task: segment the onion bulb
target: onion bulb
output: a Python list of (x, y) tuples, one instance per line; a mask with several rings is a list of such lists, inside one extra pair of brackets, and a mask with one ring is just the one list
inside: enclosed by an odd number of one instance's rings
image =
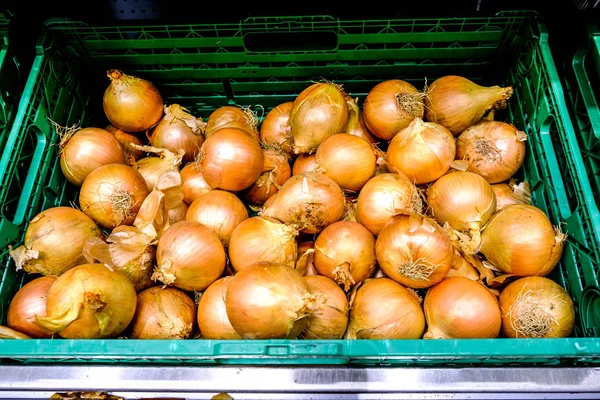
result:
[(267, 113), (260, 127), (260, 137), (262, 145), (276, 145), (282, 148), (285, 153), (291, 156), (293, 153), (293, 146), (291, 132), (291, 127), (289, 122), (293, 104), (293, 102), (288, 102), (280, 104)]
[(79, 130), (73, 131), (68, 128), (61, 134), (60, 151), (60, 163), (61, 169), (66, 179), (73, 184), (77, 186), (81, 186), (87, 176), (98, 167), (109, 164), (125, 164), (125, 154), (123, 148), (117, 139), (105, 129), (89, 127)]
[(277, 193), (281, 186), (291, 177), (292, 173), (288, 155), (277, 148), (267, 148), (263, 148), (264, 162), (263, 171), (256, 181), (248, 190), (246, 197), (249, 202), (256, 205), (262, 205), (272, 196)]
[(364, 139), (368, 142), (372, 144), (378, 142), (378, 139), (373, 136), (365, 124), (363, 111), (359, 109), (358, 102), (358, 98), (353, 100), (349, 100), (347, 101), (349, 109), (348, 120), (347, 126), (344, 132)]
[(187, 164), (181, 169), (180, 174), (182, 183), (181, 187), (184, 196), (183, 201), (190, 206), (194, 200), (195, 200), (203, 194), (209, 192), (211, 188), (204, 179), (200, 165), (196, 162), (192, 162)]
[(298, 254), (295, 266), (296, 270), (304, 276), (318, 275), (318, 274), (314, 265), (314, 241), (306, 241), (302, 242), (298, 242), (297, 247), (297, 254)]
[(147, 185), (142, 175), (132, 167), (122, 164), (107, 164), (93, 171), (85, 180), (81, 188), (79, 196), (80, 208), (103, 228), (111, 229), (121, 225), (131, 225), (134, 221), (137, 213), (148, 193)]
[(141, 150), (136, 149), (133, 145), (137, 145), (140, 146), (144, 145), (141, 139), (137, 136), (131, 133), (126, 132), (113, 126), (109, 124), (104, 129), (114, 135), (119, 142), (123, 148), (126, 163), (131, 166), (132, 160), (136, 161), (143, 157), (144, 157), (145, 153)]
[(131, 325), (131, 332), (130, 337), (134, 339), (186, 339), (190, 337), (196, 324), (196, 308), (192, 299), (185, 293), (178, 289), (170, 287), (164, 288), (154, 286), (147, 289), (138, 294), (137, 299), (137, 307)]
[(367, 96), (363, 107), (365, 123), (368, 128), (373, 134), (381, 139), (390, 140), (401, 130), (407, 127), (415, 117), (423, 118), (424, 112), (423, 94), (411, 84), (402, 80), (393, 79), (381, 82), (371, 89)]
[(205, 137), (208, 138), (221, 129), (230, 128), (241, 129), (248, 133), (259, 142), (259, 136), (257, 128), (259, 121), (256, 115), (248, 108), (237, 106), (221, 106), (211, 113), (208, 118), (205, 133)]
[(531, 204), (531, 191), (529, 183), (526, 181), (517, 184), (515, 180), (511, 180), (507, 183), (499, 183), (491, 185), (496, 197), (497, 211), (498, 211), (510, 205), (519, 204)]
[(248, 212), (244, 204), (235, 194), (226, 191), (218, 190), (212, 190), (198, 197), (189, 207), (186, 214), (186, 219), (199, 222), (213, 231), (219, 238), (225, 247), (229, 246), (229, 241), (234, 230), (240, 223), (248, 218)]
[(497, 301), (493, 294), (482, 284), (463, 277), (448, 277), (429, 289), (425, 295), (424, 308), (428, 329), (424, 336), (425, 339), (449, 339), (472, 338), (497, 338), (500, 332), (501, 322), (500, 308)]
[(34, 279), (23, 286), (14, 296), (11, 301), (8, 309), (7, 324), (10, 328), (34, 338), (51, 338), (51, 333), (36, 323), (35, 319), (35, 315), (46, 316), (46, 301), (49, 290), (51, 286), (57, 278), (56, 276), (43, 276)]
[(503, 336), (511, 338), (564, 338), (570, 336), (573, 331), (575, 320), (575, 313), (573, 301), (566, 291), (560, 285), (545, 277), (532, 276), (518, 279), (509, 284), (500, 294), (499, 300), (502, 316), (502, 330)]
[(157, 266), (153, 275), (153, 280), (161, 282), (165, 285), (171, 285), (186, 291), (202, 291), (219, 278), (225, 269), (226, 257), (222, 243), (214, 232), (199, 222), (185, 220), (172, 225), (162, 236), (158, 243), (156, 255), (157, 259)]
[(118, 70), (108, 70), (107, 75), (110, 79), (110, 84), (104, 92), (103, 101), (103, 109), (108, 119), (113, 126), (126, 132), (140, 132), (145, 131), (155, 125), (161, 118), (163, 114), (163, 99), (157, 87), (152, 83), (142, 78), (125, 74)]
[(344, 133), (340, 133), (332, 136), (323, 141), (316, 151), (316, 157), (317, 171), (322, 172), (333, 180), (342, 188), (354, 192), (358, 192), (375, 173), (376, 165), (377, 160), (372, 146), (366, 141), (356, 136)]
[(308, 320), (307, 325), (300, 335), (301, 338), (311, 340), (341, 339), (346, 331), (348, 322), (348, 301), (344, 292), (334, 281), (327, 277), (315, 275), (317, 276), (306, 276), (305, 279), (309, 287), (310, 293), (316, 296), (321, 296), (322, 300), (319, 304), (310, 314)]
[(241, 339), (241, 337), (233, 328), (227, 315), (226, 304), (226, 294), (230, 283), (233, 278), (230, 275), (219, 279), (213, 283), (203, 292), (198, 305), (197, 316), (198, 326), (201, 334), (204, 339), (218, 339), (222, 340), (233, 339)]
[(437, 123), (447, 128), (455, 137), (466, 129), (480, 121), (488, 111), (500, 110), (506, 108), (506, 102), (512, 95), (513, 91), (512, 87), (505, 87), (495, 86), (487, 87), (481, 86), (461, 76), (449, 75), (438, 78), (426, 89), (425, 104), (425, 116), (428, 121)]
[(297, 258), (297, 247), (296, 238), (298, 231), (293, 227), (280, 222), (275, 219), (263, 216), (256, 216), (247, 219), (242, 222), (236, 227), (231, 236), (229, 243), (229, 258), (234, 271), (238, 272), (247, 268), (251, 265), (257, 262), (269, 262), (278, 263), (292, 267), (294, 266)]
[(297, 175), (303, 172), (313, 172), (317, 168), (316, 161), (316, 153), (311, 154), (300, 154), (294, 161), (292, 171), (292, 175)]
[(345, 336), (346, 339), (415, 339), (421, 338), (425, 329), (425, 318), (419, 301), (416, 295), (392, 279), (386, 278), (374, 278), (366, 281), (358, 288), (351, 299), (348, 329)]
[(264, 158), (262, 150), (257, 140), (244, 130), (236, 128), (224, 128), (219, 130), (206, 139), (199, 156), (204, 180), (214, 189), (221, 189), (229, 191), (241, 191), (251, 186), (258, 178), (263, 170)]
[(339, 221), (328, 226), (320, 233), (315, 242), (314, 265), (319, 274), (330, 278), (343, 287), (346, 292), (358, 283), (368, 278), (374, 273), (377, 261), (375, 247), (375, 237), (363, 226), (357, 222)]
[(517, 130), (513, 125), (504, 122), (494, 121), (482, 121), (468, 128), (459, 135), (456, 141), (456, 160), (463, 160), (467, 165), (468, 171), (476, 173), (482, 176), (490, 183), (498, 183), (509, 179), (517, 172), (523, 163), (526, 150), (525, 142), (527, 138), (525, 132)]
[(135, 145), (134, 148), (141, 150), (148, 153), (153, 153), (159, 156), (151, 156), (143, 158), (135, 163), (134, 166), (139, 173), (143, 176), (147, 184), (148, 191), (151, 191), (155, 188), (158, 181), (163, 174), (170, 171), (179, 171), (183, 156), (183, 150), (179, 150), (179, 152), (174, 153), (167, 149), (149, 146), (139, 146)]
[(456, 151), (455, 140), (451, 133), (441, 125), (431, 122), (424, 122), (420, 117), (415, 117), (409, 125), (398, 133), (390, 142), (387, 153), (387, 163), (394, 169), (402, 171), (413, 182), (418, 185), (434, 182), (448, 171), (455, 158)]
[(148, 137), (152, 146), (169, 150), (173, 153), (183, 152), (183, 163), (192, 162), (197, 156), (204, 141), (204, 130), (206, 123), (190, 114), (187, 109), (182, 107), (178, 104), (172, 104), (164, 108), (165, 114), (160, 121), (149, 133)]
[(428, 288), (438, 283), (446, 276), (453, 265), (454, 257), (454, 248), (450, 239), (443, 229), (433, 219), (414, 214), (409, 215), (398, 215), (391, 218), (381, 231), (377, 239), (376, 245), (377, 261), (385, 275), (405, 286), (416, 289)]
[(8, 327), (0, 325), (0, 339), (30, 339), (32, 338), (22, 333)]
[(497, 212), (489, 221), (482, 232), (480, 252), (491, 263), (502, 272), (522, 276), (545, 276), (553, 270), (560, 260), (567, 235), (561, 232), (558, 227), (554, 227), (545, 213), (540, 209), (531, 205), (511, 205)]
[(344, 212), (345, 204), (344, 193), (338, 184), (330, 178), (323, 174), (315, 172), (307, 172), (293, 176), (284, 183), (279, 191), (266, 202), (262, 210), (262, 215), (277, 219), (287, 224), (292, 224), (298, 227), (302, 232), (311, 234), (319, 232), (332, 223), (340, 220)]
[(49, 289), (46, 307), (46, 316), (36, 316), (36, 322), (42, 327), (53, 333), (58, 333), (61, 337), (71, 339), (86, 339), (115, 338), (125, 330), (133, 318), (136, 308), (136, 292), (132, 283), (125, 275), (120, 272), (112, 270), (101, 264), (82, 264), (71, 269), (58, 277)]
[(316, 83), (303, 90), (294, 101), (290, 116), (291, 133), (293, 138), (293, 146), (295, 154), (308, 153), (313, 153), (325, 139), (333, 135), (340, 133), (346, 128), (348, 119), (348, 107), (345, 94), (339, 85), (332, 83), (327, 82), (323, 83)]
[(17, 270), (22, 269), (31, 274), (54, 275), (58, 276), (69, 269), (85, 262), (82, 252), (85, 244), (90, 237), (101, 237), (102, 233), (92, 219), (82, 212), (74, 208), (58, 206), (47, 209), (36, 215), (29, 223), (25, 232), (23, 245), (15, 249), (9, 248), (9, 252), (15, 263)]
[(374, 235), (378, 235), (383, 227), (391, 217), (397, 214), (420, 214), (423, 210), (423, 201), (417, 187), (412, 183), (408, 179), (403, 173), (383, 173), (372, 178), (368, 181), (359, 193), (356, 206), (357, 221), (363, 225)]

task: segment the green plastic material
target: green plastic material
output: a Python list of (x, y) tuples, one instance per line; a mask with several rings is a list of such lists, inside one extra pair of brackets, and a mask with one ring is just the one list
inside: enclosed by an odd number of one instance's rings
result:
[[(0, 359), (21, 362), (101, 362), (228, 364), (296, 364), (435, 365), (591, 364), (600, 362), (597, 313), (591, 315), (586, 305), (598, 304), (596, 273), (599, 263), (590, 235), (591, 212), (582, 208), (592, 203), (584, 191), (576, 195), (565, 188), (576, 186), (557, 158), (559, 147), (573, 150), (577, 143), (565, 145), (565, 140), (575, 136), (549, 46), (547, 31), (533, 12), (503, 12), (493, 17), (359, 21), (344, 21), (325, 16), (252, 18), (237, 24), (93, 27), (77, 22), (59, 20), (49, 21), (45, 35), (38, 42), (37, 55), (0, 163), (4, 215), (0, 227), (0, 243), (19, 246), (28, 221), (45, 208), (76, 202), (77, 190), (62, 177), (57, 154), (57, 135), (49, 120), (63, 125), (104, 126), (108, 124), (102, 110), (102, 95), (108, 84), (106, 70), (114, 68), (154, 81), (169, 103), (178, 103), (205, 120), (215, 108), (228, 104), (248, 105), (264, 115), (274, 106), (293, 99), (312, 82), (327, 79), (343, 85), (345, 91), (362, 102), (372, 86), (386, 79), (405, 79), (420, 88), (444, 74), (463, 75), (482, 85), (511, 85), (515, 90), (506, 110), (497, 114), (497, 119), (509, 121), (528, 134), (527, 153), (520, 177), (530, 181), (534, 203), (569, 235), (560, 264), (550, 276), (568, 291), (576, 304), (577, 324), (571, 339), (418, 340), (299, 341), (295, 340), (239, 341), (187, 340), (182, 341), (104, 340), (54, 340), (18, 341), (0, 340)], [(1, 247), (0, 322), (5, 323), (8, 302), (25, 278)], [(581, 158), (573, 158), (579, 169), (585, 173)]]

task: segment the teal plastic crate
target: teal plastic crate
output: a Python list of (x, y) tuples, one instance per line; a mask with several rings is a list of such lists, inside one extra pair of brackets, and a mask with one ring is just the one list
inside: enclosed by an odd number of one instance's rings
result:
[[(599, 266), (578, 216), (565, 189), (570, 183), (557, 160), (557, 139), (573, 134), (563, 93), (549, 48), (547, 30), (532, 12), (504, 12), (491, 17), (464, 18), (348, 21), (322, 16), (252, 18), (236, 24), (188, 25), (128, 25), (96, 27), (70, 21), (51, 21), (38, 44), (37, 53), (0, 166), (12, 192), (21, 196), (13, 202), (3, 202), (4, 215), (0, 227), (0, 244), (19, 246), (28, 221), (41, 210), (75, 200), (76, 189), (63, 178), (57, 156), (57, 137), (48, 120), (64, 125), (77, 124), (103, 126), (107, 123), (102, 110), (102, 94), (107, 85), (106, 70), (115, 67), (155, 82), (168, 102), (182, 104), (195, 114), (206, 119), (215, 108), (228, 104), (265, 108), (265, 113), (282, 102), (293, 100), (310, 82), (324, 78), (343, 85), (345, 90), (362, 101), (373, 86), (385, 79), (400, 78), (421, 87), (444, 74), (459, 74), (485, 85), (512, 85), (515, 90), (506, 110), (498, 116), (528, 132), (527, 155), (520, 175), (531, 183), (534, 204), (547, 212), (552, 221), (570, 234), (560, 264), (551, 276), (568, 290), (576, 305), (577, 323), (574, 337), (565, 339), (416, 340), (338, 340), (324, 341), (292, 340), (223, 341), (215, 340), (152, 341), (136, 340), (0, 340), (0, 359), (5, 362), (92, 363), (293, 364), (430, 365), (583, 365), (600, 363), (600, 322), (597, 283), (589, 278)], [(0, 255), (0, 322), (4, 322), (8, 302), (26, 277), (16, 272), (4, 246)], [(22, 167), (6, 167), (14, 157), (19, 157)]]

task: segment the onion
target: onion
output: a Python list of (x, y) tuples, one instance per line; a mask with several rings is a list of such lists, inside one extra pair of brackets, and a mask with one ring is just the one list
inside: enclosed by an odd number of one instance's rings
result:
[(0, 325), (0, 339), (30, 339), (32, 338), (22, 333), (8, 327)]
[(358, 99), (356, 99), (347, 101), (349, 109), (348, 120), (347, 126), (344, 132), (352, 135), (360, 137), (364, 139), (368, 142), (372, 144), (378, 142), (378, 139), (373, 136), (367, 127), (364, 120), (364, 116), (358, 105)]
[(8, 309), (7, 324), (10, 328), (34, 338), (51, 338), (51, 333), (39, 325), (35, 321), (35, 315), (46, 316), (46, 299), (51, 286), (57, 278), (56, 276), (42, 276), (29, 282), (19, 289), (12, 299)]
[(235, 194), (221, 190), (213, 190), (202, 195), (193, 202), (188, 209), (186, 215), (186, 219), (199, 222), (212, 230), (219, 238), (225, 247), (229, 246), (229, 241), (234, 230), (240, 223), (248, 218), (248, 212), (244, 204)]
[(385, 275), (405, 286), (417, 289), (428, 288), (438, 283), (446, 276), (453, 265), (454, 257), (454, 248), (448, 236), (440, 226), (433, 219), (414, 214), (409, 215), (398, 215), (391, 218), (378, 235), (376, 245), (377, 261)]
[(455, 158), (456, 147), (454, 139), (451, 133), (441, 125), (430, 122), (424, 122), (420, 117), (415, 117), (409, 126), (399, 132), (390, 142), (387, 153), (387, 163), (394, 169), (402, 171), (413, 182), (418, 185), (434, 182), (448, 171)]
[(359, 192), (360, 190), (373, 175), (376, 168), (376, 157), (373, 149), (367, 141), (356, 136), (344, 133), (339, 133), (328, 138), (317, 148), (316, 157), (317, 171), (322, 171), (344, 189), (355, 192)]
[(347, 291), (356, 284), (368, 278), (374, 273), (377, 260), (375, 249), (375, 238), (366, 228), (357, 222), (339, 221), (328, 226), (320, 233), (315, 242), (314, 265), (319, 274), (331, 278)]
[(250, 187), (258, 178), (262, 172), (264, 160), (263, 152), (257, 141), (248, 133), (243, 130), (235, 128), (223, 128), (208, 137), (203, 146), (200, 155), (201, 166), (204, 179), (213, 189), (221, 189), (229, 191), (239, 191)]
[(233, 276), (226, 293), (226, 308), (229, 321), (237, 333), (244, 339), (263, 339), (296, 338), (306, 327), (311, 310), (319, 306), (320, 299), (310, 293), (308, 284), (300, 274), (294, 268), (281, 264), (265, 262), (251, 265)]
[(199, 153), (201, 147), (204, 141), (204, 137), (203, 133), (206, 123), (190, 114), (187, 109), (182, 107), (178, 104), (172, 104), (164, 108), (165, 114), (157, 125), (149, 132), (148, 137), (152, 146), (169, 150), (174, 153), (183, 152), (183, 162), (185, 163), (193, 161)]
[(366, 281), (359, 287), (350, 303), (350, 312), (348, 328), (345, 339), (416, 339), (421, 338), (425, 329), (425, 318), (419, 300), (415, 294), (390, 278), (374, 278)]
[(291, 176), (291, 169), (288, 156), (280, 150), (276, 148), (263, 148), (264, 162), (263, 171), (255, 183), (249, 189), (246, 195), (247, 200), (251, 203), (259, 205), (263, 204), (272, 196), (277, 193), (280, 188)]
[(368, 181), (359, 193), (356, 207), (357, 221), (365, 226), (373, 235), (378, 235), (385, 224), (391, 217), (397, 214), (420, 214), (423, 210), (423, 202), (420, 194), (416, 186), (410, 182), (406, 176), (402, 173), (383, 173), (372, 178)]
[(114, 135), (119, 142), (123, 148), (126, 163), (131, 165), (131, 160), (136, 161), (143, 157), (144, 157), (145, 153), (141, 150), (139, 150), (133, 147), (134, 144), (140, 146), (145, 145), (138, 136), (124, 131), (113, 126), (109, 124), (104, 129)]
[(297, 242), (297, 254), (298, 254), (295, 266), (296, 270), (304, 276), (312, 276), (318, 274), (314, 265), (314, 241), (306, 241), (302, 242)]
[(425, 339), (449, 339), (472, 338), (495, 338), (499, 335), (501, 324), (500, 308), (496, 299), (484, 285), (463, 277), (448, 277), (429, 289), (425, 295), (424, 308), (428, 329), (424, 336)]
[(278, 105), (267, 114), (261, 124), (260, 131), (260, 138), (263, 145), (275, 145), (280, 146), (285, 153), (291, 156), (293, 153), (293, 148), (291, 132), (291, 127), (289, 123), (293, 102), (287, 102)]
[(516, 338), (564, 338), (570, 336), (573, 331), (575, 320), (575, 313), (573, 301), (566, 291), (556, 283), (545, 277), (532, 276), (518, 279), (510, 284), (501, 292), (499, 300), (502, 316), (502, 332), (505, 337)]
[(301, 154), (294, 160), (292, 171), (292, 175), (297, 175), (304, 172), (313, 172), (317, 168), (316, 159), (316, 154)]
[(180, 172), (182, 183), (181, 187), (184, 195), (184, 202), (189, 205), (195, 200), (203, 194), (209, 192), (211, 188), (204, 179), (200, 166), (196, 161), (185, 165)]
[(178, 153), (174, 153), (167, 149), (149, 146), (140, 146), (134, 145), (135, 148), (150, 153), (159, 155), (146, 157), (136, 162), (134, 166), (139, 173), (143, 176), (147, 184), (148, 191), (151, 191), (155, 188), (158, 181), (163, 174), (170, 171), (179, 171), (183, 156), (183, 152), (181, 149)]
[(245, 108), (238, 106), (222, 106), (211, 113), (207, 121), (205, 133), (207, 139), (220, 129), (230, 128), (241, 129), (248, 133), (258, 141), (259, 137), (257, 126), (259, 121), (256, 115), (249, 108)]
[(341, 339), (346, 331), (348, 322), (348, 301), (344, 292), (335, 282), (324, 276), (308, 276), (304, 278), (309, 286), (311, 294), (322, 297), (319, 308), (313, 309), (309, 317), (307, 325), (300, 335), (302, 339), (314, 340), (335, 339)]
[(504, 122), (494, 121), (482, 121), (468, 128), (458, 136), (456, 143), (456, 158), (464, 161), (467, 165), (468, 171), (476, 173), (482, 176), (490, 183), (498, 183), (509, 179), (518, 171), (524, 160), (526, 149), (524, 142), (527, 138), (525, 132), (517, 130), (513, 125)]
[(225, 269), (226, 257), (222, 243), (214, 232), (199, 222), (185, 220), (172, 225), (159, 240), (157, 248), (157, 265), (152, 278), (161, 282), (165, 285), (171, 285), (186, 291), (202, 291), (219, 278)]
[(58, 333), (62, 338), (79, 339), (115, 338), (124, 331), (133, 318), (136, 308), (136, 293), (133, 285), (127, 277), (120, 272), (112, 270), (101, 264), (83, 264), (69, 270), (57, 278), (50, 288), (47, 297), (46, 316), (36, 316), (36, 322), (51, 333)]
[(381, 139), (390, 140), (401, 130), (407, 127), (412, 120), (416, 117), (423, 118), (424, 112), (423, 94), (411, 84), (402, 80), (394, 79), (381, 82), (371, 89), (367, 96), (363, 107), (365, 123), (368, 128), (373, 134)]
[(107, 164), (93, 171), (85, 180), (81, 188), (79, 196), (80, 208), (103, 228), (111, 229), (120, 225), (131, 225), (135, 219), (137, 213), (148, 193), (147, 185), (142, 175), (132, 167), (120, 164)]
[(496, 197), (497, 211), (498, 211), (510, 205), (519, 204), (531, 204), (531, 192), (529, 183), (525, 181), (518, 184), (513, 179), (508, 183), (499, 183), (491, 185)]
[(308, 153), (313, 153), (325, 139), (335, 134), (341, 133), (346, 127), (348, 118), (348, 107), (346, 101), (346, 96), (340, 86), (332, 83), (316, 83), (303, 90), (294, 101), (290, 116), (291, 133), (293, 138), (295, 154)]
[(66, 179), (73, 184), (77, 186), (81, 186), (87, 176), (98, 167), (109, 164), (125, 164), (125, 156), (123, 148), (117, 139), (111, 134), (103, 129), (90, 127), (75, 131), (67, 129), (61, 132), (60, 153), (60, 163), (61, 169)]
[(277, 219), (287, 224), (294, 224), (304, 233), (318, 233), (332, 223), (338, 221), (342, 217), (345, 206), (345, 200), (343, 192), (337, 183), (323, 174), (315, 172), (307, 172), (293, 176), (285, 182), (281, 189), (264, 204), (262, 215)]
[(144, 79), (138, 77), (125, 74), (118, 70), (108, 70), (107, 74), (111, 82), (105, 91), (103, 98), (103, 106), (105, 114), (112, 125), (126, 132), (140, 132), (149, 129), (159, 121), (163, 114), (163, 99), (159, 91), (154, 84)]
[(511, 205), (497, 212), (489, 221), (482, 232), (480, 252), (485, 256), (487, 260), (504, 273), (522, 276), (545, 276), (553, 270), (560, 260), (567, 235), (561, 232), (558, 227), (554, 227), (544, 212), (540, 209), (531, 205)]
[(242, 271), (257, 262), (270, 262), (283, 264), (292, 267), (294, 266), (297, 258), (297, 244), (295, 240), (298, 232), (295, 228), (280, 222), (272, 218), (261, 216), (256, 216), (247, 219), (240, 223), (234, 230), (229, 243), (229, 258), (233, 269), (237, 272)]
[(201, 334), (204, 339), (218, 339), (222, 340), (233, 339), (241, 339), (241, 337), (232, 327), (227, 315), (226, 304), (226, 293), (230, 283), (233, 278), (230, 275), (219, 279), (210, 285), (202, 295), (198, 305), (197, 316), (198, 326)]
[(151, 287), (138, 294), (136, 311), (131, 324), (131, 332), (130, 337), (134, 339), (186, 339), (190, 337), (196, 324), (196, 308), (192, 299), (185, 293), (175, 288), (169, 287), (165, 288), (155, 287)]
[(87, 240), (92, 237), (100, 237), (102, 233), (92, 219), (82, 212), (74, 208), (58, 206), (47, 209), (36, 215), (29, 223), (25, 232), (23, 245), (15, 249), (9, 248), (9, 252), (15, 263), (17, 270), (22, 269), (31, 274), (54, 275), (60, 275), (69, 269), (85, 262), (82, 250)]
[(506, 108), (506, 102), (512, 95), (513, 91), (512, 87), (493, 86), (489, 87), (480, 86), (466, 78), (460, 76), (448, 75), (437, 79), (426, 89), (425, 104), (425, 116), (428, 121), (435, 122), (444, 126), (455, 136), (459, 135), (463, 131), (481, 120), (488, 111), (500, 110)]

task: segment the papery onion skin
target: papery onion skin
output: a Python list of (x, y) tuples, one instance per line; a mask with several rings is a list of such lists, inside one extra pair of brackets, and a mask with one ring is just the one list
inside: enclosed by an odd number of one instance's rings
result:
[(208, 138), (219, 130), (226, 128), (234, 128), (241, 129), (250, 134), (254, 138), (259, 142), (259, 136), (257, 128), (258, 123), (258, 119), (254, 113), (249, 109), (238, 106), (221, 106), (211, 113), (209, 116), (205, 130), (205, 137)]
[(125, 161), (129, 166), (131, 159), (136, 160), (141, 159), (145, 154), (144, 152), (133, 147), (132, 144), (140, 146), (144, 145), (144, 142), (137, 136), (131, 133), (124, 131), (113, 126), (109, 124), (104, 129), (114, 135), (119, 142), (123, 148), (125, 159)]
[(481, 236), (481, 246), (479, 250), (487, 259), (491, 263), (503, 272), (523, 276), (546, 276), (554, 269), (560, 260), (566, 239), (566, 235), (553, 226), (547, 215), (540, 209), (532, 205), (511, 205), (494, 214), (485, 227)]
[(11, 328), (4, 326), (0, 325), (0, 339), (30, 339), (32, 338), (28, 336)]
[(548, 278), (533, 276), (518, 279), (512, 282), (502, 290), (499, 300), (502, 316), (502, 332), (504, 337), (515, 338), (566, 338), (572, 334), (575, 322), (575, 311), (573, 301), (567, 292), (559, 285)]
[(46, 297), (51, 286), (57, 278), (56, 276), (42, 276), (29, 282), (19, 289), (12, 299), (8, 309), (7, 320), (8, 327), (34, 338), (49, 338), (53, 335), (35, 322), (35, 314), (45, 316), (46, 312)]
[(463, 277), (450, 277), (444, 279), (436, 285), (428, 289), (423, 305), (428, 327), (428, 331), (424, 335), (424, 339), (497, 338), (500, 332), (501, 320), (500, 309), (497, 300), (484, 285)]
[(416, 296), (400, 284), (389, 278), (374, 278), (366, 281), (359, 287), (350, 306), (350, 314), (348, 328), (345, 339), (417, 339), (421, 338), (425, 329), (425, 320), (422, 308)]
[(293, 141), (291, 133), (291, 127), (289, 123), (293, 102), (287, 102), (280, 104), (267, 113), (260, 127), (260, 138), (263, 145), (274, 144), (280, 146), (285, 153), (291, 156), (293, 153)]
[(204, 291), (198, 304), (197, 315), (198, 326), (203, 338), (206, 339), (229, 340), (242, 339), (232, 326), (228, 319), (226, 307), (226, 293), (233, 276), (227, 276), (219, 279), (213, 283)]
[(377, 261), (384, 274), (405, 286), (416, 289), (428, 288), (438, 283), (445, 278), (452, 267), (454, 259), (454, 248), (448, 236), (442, 228), (432, 219), (414, 214), (409, 215), (398, 215), (391, 218), (381, 231), (376, 242)]
[(219, 238), (225, 247), (229, 246), (229, 241), (234, 230), (240, 223), (248, 218), (248, 212), (243, 202), (233, 193), (217, 189), (208, 192), (197, 198), (190, 206), (187, 211), (185, 219), (199, 222), (212, 230)]
[(195, 200), (203, 194), (208, 192), (212, 189), (204, 179), (199, 163), (194, 162), (186, 164), (181, 170), (180, 173), (182, 183), (181, 186), (184, 196), (183, 201), (190, 206), (194, 200)]
[(22, 268), (28, 273), (47, 275), (60, 275), (69, 269), (85, 262), (82, 251), (87, 239), (94, 237), (101, 237), (101, 231), (93, 220), (82, 212), (74, 208), (58, 206), (50, 208), (39, 213), (30, 221), (25, 233), (23, 245), (9, 252), (18, 269)]
[(289, 162), (289, 156), (277, 148), (263, 148), (264, 162), (263, 171), (257, 180), (248, 190), (246, 194), (246, 199), (251, 203), (257, 205), (263, 204), (271, 197), (278, 192), (279, 188), (291, 177), (292, 171)]
[(178, 289), (170, 287), (164, 288), (154, 286), (139, 293), (137, 297), (137, 305), (135, 314), (131, 323), (131, 330), (130, 337), (134, 339), (186, 339), (190, 337), (196, 324), (196, 308), (192, 299), (185, 293)]
[(314, 275), (316, 276), (306, 276), (305, 279), (309, 287), (311, 294), (324, 297), (324, 303), (310, 314), (306, 328), (302, 332), (300, 336), (302, 339), (313, 340), (336, 339), (341, 339), (346, 331), (348, 322), (348, 301), (344, 292), (333, 280), (324, 276)]
[(467, 262), (463, 256), (459, 251), (455, 249), (453, 266), (452, 267), (446, 276), (446, 277), (459, 276), (467, 278), (476, 281), (480, 281), (480, 275), (476, 268), (468, 262)]
[(305, 172), (313, 172), (317, 168), (316, 159), (316, 153), (311, 154), (300, 154), (294, 161), (292, 171), (292, 175), (296, 175)]
[(117, 70), (108, 70), (107, 75), (111, 81), (110, 85), (106, 88), (103, 98), (103, 106), (105, 114), (112, 125), (126, 132), (141, 132), (150, 128), (158, 122), (163, 114), (163, 99), (160, 92), (154, 84), (149, 81), (139, 77), (125, 74)]
[(178, 171), (182, 161), (183, 152), (173, 153), (168, 150), (161, 152), (163, 149), (149, 147), (158, 153), (159, 153), (159, 156), (151, 156), (145, 157), (135, 163), (135, 168), (144, 178), (147, 184), (148, 191), (152, 191), (156, 186), (161, 178), (162, 175), (171, 171)]
[(525, 181), (518, 184), (512, 181), (508, 183), (499, 183), (491, 185), (496, 197), (497, 211), (498, 211), (511, 205), (520, 204), (531, 204), (531, 192), (529, 183)]
[(298, 254), (295, 266), (295, 268), (301, 275), (306, 276), (318, 275), (318, 274), (314, 265), (314, 241), (304, 241), (302, 242), (297, 242)]

